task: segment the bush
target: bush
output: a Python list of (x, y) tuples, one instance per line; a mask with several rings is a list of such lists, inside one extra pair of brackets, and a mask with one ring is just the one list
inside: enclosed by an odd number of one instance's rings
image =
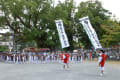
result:
[(4, 52), (8, 50), (7, 46), (0, 46), (0, 52)]

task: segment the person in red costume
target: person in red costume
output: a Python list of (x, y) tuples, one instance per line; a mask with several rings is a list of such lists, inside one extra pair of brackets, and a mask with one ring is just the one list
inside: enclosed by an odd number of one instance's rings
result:
[(98, 62), (99, 62), (99, 66), (101, 71), (100, 75), (102, 76), (104, 72), (104, 66), (106, 58), (106, 54), (105, 56), (104, 50), (100, 50)]
[(60, 55), (61, 62), (63, 63), (63, 51)]
[(60, 59), (63, 60), (63, 53), (60, 54)]
[(63, 67), (64, 69), (66, 65), (68, 69), (69, 67), (68, 61), (69, 59), (69, 55), (70, 54), (67, 53), (63, 54), (63, 63), (64, 63)]
[(91, 60), (92, 59), (91, 52), (89, 52), (89, 60)]

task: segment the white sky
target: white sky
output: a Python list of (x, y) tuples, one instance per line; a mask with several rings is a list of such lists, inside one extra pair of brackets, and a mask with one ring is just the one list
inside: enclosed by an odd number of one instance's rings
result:
[[(120, 0), (98, 0), (103, 2), (102, 3), (103, 7), (111, 12), (112, 12), (112, 14), (116, 16), (116, 18), (120, 20), (120, 9), (119, 11), (120, 5)], [(82, 1), (89, 1), (87, 0), (73, 0), (75, 1), (77, 5)], [(64, 0), (55, 0), (56, 4), (57, 2), (58, 1), (66, 1)]]

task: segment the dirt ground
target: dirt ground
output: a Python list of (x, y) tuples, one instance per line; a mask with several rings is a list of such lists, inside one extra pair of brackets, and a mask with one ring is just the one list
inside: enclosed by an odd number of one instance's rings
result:
[(2, 63), (1, 61), (0, 66), (0, 80), (120, 80), (120, 62), (118, 61), (106, 61), (105, 68), (105, 74), (102, 76), (100, 76), (100, 71), (98, 66), (98, 62), (96, 61), (84, 61), (81, 63), (70, 63), (70, 67), (69, 71), (68, 69), (63, 69), (62, 66), (64, 66), (60, 63), (55, 63), (39, 64), (14, 64)]

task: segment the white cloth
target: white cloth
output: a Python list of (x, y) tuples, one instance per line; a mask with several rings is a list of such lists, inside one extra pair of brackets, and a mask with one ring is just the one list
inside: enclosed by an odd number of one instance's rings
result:
[(99, 67), (101, 68), (99, 69), (104, 71), (104, 67)]
[(102, 57), (100, 56), (98, 59), (99, 64), (102, 60)]
[(67, 56), (63, 55), (63, 59), (67, 58), (65, 57)]

